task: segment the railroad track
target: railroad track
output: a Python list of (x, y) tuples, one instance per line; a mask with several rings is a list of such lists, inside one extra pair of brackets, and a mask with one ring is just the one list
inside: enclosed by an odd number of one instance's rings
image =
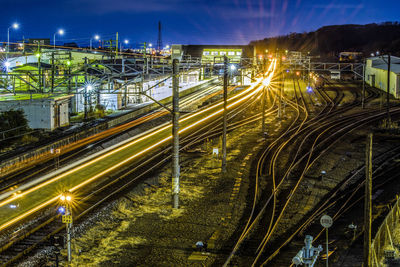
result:
[[(117, 197), (137, 183), (147, 174), (157, 169), (168, 161), (171, 156), (169, 152), (172, 147), (168, 147), (154, 153), (151, 157), (141, 161), (123, 171), (116, 176), (110, 176), (104, 181), (94, 190), (85, 194), (81, 191), (80, 208), (82, 209), (74, 211), (74, 221), (81, 219), (96, 208)], [(36, 218), (38, 224), (33, 224), (27, 229), (18, 231), (9, 242), (3, 243), (0, 249), (0, 260), (2, 264), (9, 265), (17, 261), (38, 248), (47, 242), (51, 236), (53, 236), (65, 228), (60, 222), (60, 218), (55, 213), (53, 208), (42, 211), (43, 216)], [(217, 136), (221, 134), (221, 118), (198, 129), (194, 132), (186, 136), (181, 139), (181, 150), (197, 144), (209, 138)], [(229, 117), (230, 121), (238, 117), (252, 106), (259, 102), (260, 94), (254, 94), (250, 99), (231, 110)], [(257, 121), (261, 118), (260, 113), (235, 122), (231, 122), (228, 128), (229, 131)], [(272, 105), (266, 112), (266, 114), (272, 114), (276, 111)]]
[[(269, 262), (278, 252), (270, 254), (264, 252), (283, 216), (287, 207), (309, 168), (335, 143), (348, 133), (355, 129), (384, 117), (384, 113), (378, 112), (364, 111), (354, 115), (349, 115), (341, 117), (337, 115), (353, 108), (360, 103), (355, 96), (355, 101), (344, 108), (334, 110), (343, 97), (338, 91), (334, 100), (327, 95), (322, 90), (318, 90), (322, 100), (325, 100), (325, 106), (319, 114), (306, 122), (304, 120), (297, 127), (290, 126), (288, 130), (262, 153), (257, 165), (253, 203), (249, 218), (236, 243), (228, 258), (225, 262), (227, 266), (249, 235), (256, 231), (257, 226), (264, 229), (263, 237), (258, 246), (254, 245), (254, 241), (247, 242), (245, 247), (251, 248), (247, 253), (251, 254), (251, 250), (254, 256), (253, 265), (263, 265)], [(293, 156), (286, 171), (279, 175), (276, 174), (277, 162), (279, 156), (290, 140), (295, 139), (302, 139), (301, 143), (297, 146), (295, 156)], [(261, 198), (258, 186), (259, 180), (263, 175), (267, 159), (270, 159), (269, 170), (268, 174), (272, 181), (272, 195), (270, 192), (264, 193), (263, 200), (268, 199), (262, 205), (257, 200)], [(305, 99), (300, 90), (300, 98), (303, 104), (302, 108), (297, 101), (297, 110), (303, 109), (307, 118), (308, 112)], [(295, 173), (297, 168), (297, 180), (290, 177), (290, 173)], [(264, 216), (270, 218), (268, 223), (262, 223)], [(370, 92), (369, 98), (374, 97), (374, 92)], [(283, 137), (287, 138), (286, 141), (278, 142)], [(393, 113), (398, 113), (399, 109), (393, 109)], [(270, 211), (269, 215), (263, 214), (268, 210)], [(307, 147), (312, 147), (307, 153)], [(260, 236), (260, 232), (257, 232), (256, 236)], [(272, 156), (268, 157), (273, 150)], [(278, 205), (278, 196), (280, 202)]]
[[(55, 161), (56, 156), (53, 154), (49, 154), (43, 158), (41, 162), (39, 162), (33, 166), (30, 166), (0, 179), (0, 192), (3, 192), (9, 189), (10, 187), (17, 188), (19, 184), (26, 182), (32, 179), (36, 176), (45, 172), (51, 172), (56, 168), (56, 164), (61, 165), (82, 156), (86, 153), (94, 148), (103, 144), (108, 141), (113, 139), (122, 134), (133, 129), (135, 127), (165, 116), (169, 114), (169, 112), (164, 110), (157, 110), (133, 120), (80, 140), (61, 149), (62, 153), (58, 157), (57, 164)], [(220, 84), (213, 85), (206, 89), (196, 92), (185, 97), (181, 101), (181, 108), (183, 109), (191, 105), (194, 100), (199, 98), (205, 101), (219, 94), (222, 94), (222, 90), (217, 88)]]

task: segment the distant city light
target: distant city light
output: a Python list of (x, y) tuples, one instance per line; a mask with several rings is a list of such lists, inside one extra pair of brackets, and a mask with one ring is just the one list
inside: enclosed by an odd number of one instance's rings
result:
[(296, 75), (299, 76), (300, 74), (299, 70), (298, 72), (297, 70)]
[(308, 85), (306, 88), (307, 88), (307, 92), (309, 92), (309, 93), (313, 91), (313, 88), (312, 87)]
[(16, 209), (17, 207), (18, 206), (14, 204), (10, 204), (9, 207), (13, 209)]
[(376, 55), (379, 55), (381, 53), (378, 51), (376, 51)]
[(171, 47), (168, 45), (166, 45), (166, 49), (169, 49)]

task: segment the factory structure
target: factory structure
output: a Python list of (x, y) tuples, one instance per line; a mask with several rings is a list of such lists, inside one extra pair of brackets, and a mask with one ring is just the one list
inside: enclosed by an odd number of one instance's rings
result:
[[(371, 57), (366, 60), (365, 73), (365, 77), (364, 75), (365, 82), (371, 86), (382, 90), (387, 91), (388, 81), (389, 57), (385, 55), (383, 56)], [(397, 98), (400, 98), (400, 57), (390, 56), (390, 74), (389, 78), (390, 82), (390, 94)]]

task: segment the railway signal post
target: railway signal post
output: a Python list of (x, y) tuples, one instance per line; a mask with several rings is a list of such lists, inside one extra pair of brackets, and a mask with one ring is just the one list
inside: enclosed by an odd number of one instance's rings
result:
[(327, 215), (323, 215), (320, 220), (321, 225), (326, 229), (326, 267), (328, 267), (329, 250), (328, 246), (329, 242), (328, 235), (328, 228), (332, 226), (333, 222), (332, 218), (331, 217)]
[(72, 199), (72, 195), (69, 191), (65, 191), (60, 197), (60, 199), (63, 204), (65, 209), (65, 213), (62, 217), (62, 223), (66, 223), (67, 241), (67, 256), (68, 262), (69, 264), (72, 260), (71, 251), (71, 240), (72, 220), (72, 211), (71, 207)]

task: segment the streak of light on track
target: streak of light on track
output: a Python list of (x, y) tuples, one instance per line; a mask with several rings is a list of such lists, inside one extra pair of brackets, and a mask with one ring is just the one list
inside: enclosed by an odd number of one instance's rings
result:
[[(45, 181), (33, 187), (12, 196), (0, 202), (0, 214), (3, 219), (1, 222), (0, 230), (3, 230), (29, 216), (56, 201), (60, 196), (54, 192), (56, 196), (41, 196), (40, 200), (44, 202), (35, 204), (29, 203), (32, 206), (25, 210), (21, 207), (18, 209), (11, 210), (6, 205), (19, 200), (26, 199), (36, 192), (41, 193), (40, 190), (49, 185), (54, 185), (63, 178), (71, 174), (76, 174), (83, 171), (87, 167), (97, 168), (101, 161), (122, 151), (135, 145), (142, 141), (149, 141), (158, 134), (168, 130), (168, 135), (158, 140), (143, 148), (139, 151), (126, 157), (120, 161), (75, 185), (68, 186), (70, 191), (74, 192), (105, 175), (117, 170), (133, 160), (149, 152), (162, 145), (166, 145), (171, 141), (172, 137), (170, 133), (171, 124), (170, 123), (158, 129), (147, 133), (127, 143), (93, 159), (84, 163), (81, 165)], [(182, 126), (186, 121), (187, 123), (180, 129), (179, 134), (183, 134), (201, 124), (221, 115), (223, 111), (222, 101), (195, 113), (186, 116), (179, 121)], [(262, 85), (269, 84), (276, 68), (276, 62), (271, 63), (272, 69), (267, 72), (265, 77), (258, 78), (252, 83), (250, 87), (235, 95), (229, 98), (227, 108), (230, 109), (245, 101), (254, 95), (260, 92)], [(46, 197), (50, 198), (44, 200), (42, 200)]]

